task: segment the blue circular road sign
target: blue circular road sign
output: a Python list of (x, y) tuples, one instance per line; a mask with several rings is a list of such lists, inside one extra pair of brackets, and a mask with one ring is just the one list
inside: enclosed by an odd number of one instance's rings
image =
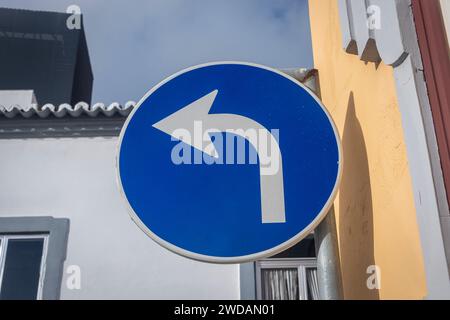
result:
[(167, 249), (187, 257), (203, 261), (221, 263), (238, 263), (270, 256), (285, 250), (307, 236), (323, 218), (330, 208), (336, 194), (341, 174), (341, 145), (336, 128), (328, 112), (310, 90), (293, 78), (279, 71), (264, 66), (238, 62), (218, 62), (192, 67), (175, 74), (152, 88), (136, 106), (124, 125), (120, 135), (117, 162), (119, 186), (129, 205), (132, 218), (145, 233)]

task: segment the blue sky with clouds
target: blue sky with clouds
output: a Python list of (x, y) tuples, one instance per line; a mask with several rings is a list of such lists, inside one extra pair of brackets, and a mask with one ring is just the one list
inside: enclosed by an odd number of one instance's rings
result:
[(93, 102), (124, 102), (130, 100), (138, 100), (154, 85), (176, 71), (196, 64), (220, 60), (239, 60), (259, 63), (278, 68), (313, 67), (307, 0), (301, 0), (111, 0), (0, 0), (0, 6), (4, 7), (65, 12), (68, 6), (75, 4), (79, 6), (84, 16), (84, 22), (94, 76)]

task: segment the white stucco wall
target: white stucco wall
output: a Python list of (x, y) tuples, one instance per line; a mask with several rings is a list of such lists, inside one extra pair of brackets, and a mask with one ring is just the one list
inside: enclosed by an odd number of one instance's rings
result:
[[(124, 202), (120, 196), (115, 177), (115, 157), (117, 138), (78, 138), (69, 139), (0, 140), (0, 216), (5, 217), (34, 216), (48, 216), (69, 218), (71, 223), (64, 277), (61, 292), (61, 299), (239, 299), (239, 269), (237, 265), (216, 265), (197, 262), (181, 257), (162, 248), (145, 235), (130, 219)], [(66, 285), (66, 270), (69, 265), (78, 265), (81, 269), (81, 290), (69, 290)]]

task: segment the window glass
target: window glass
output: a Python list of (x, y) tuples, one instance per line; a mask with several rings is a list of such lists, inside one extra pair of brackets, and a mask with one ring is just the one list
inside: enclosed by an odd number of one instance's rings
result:
[(30, 300), (37, 299), (44, 242), (43, 238), (39, 239), (9, 239), (7, 243), (7, 248), (4, 265), (3, 276), (0, 292), (0, 300), (18, 299), (23, 300)]
[(304, 239), (300, 242), (288, 249), (270, 258), (312, 258), (316, 257), (315, 246), (314, 238), (313, 237), (309, 237)]

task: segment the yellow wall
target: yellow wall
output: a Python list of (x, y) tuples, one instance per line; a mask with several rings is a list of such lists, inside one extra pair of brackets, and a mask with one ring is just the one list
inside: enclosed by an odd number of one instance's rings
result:
[[(345, 299), (422, 299), (426, 294), (425, 276), (406, 152), (392, 68), (383, 64), (364, 63), (355, 55), (348, 54), (342, 49), (337, 0), (310, 0), (309, 4), (315, 67), (319, 72), (320, 89), (323, 102), (331, 113), (339, 129), (343, 145), (344, 157), (343, 179), (335, 205), (344, 288)], [(374, 263), (381, 268), (381, 290), (369, 290), (366, 285), (367, 276), (366, 268)]]

